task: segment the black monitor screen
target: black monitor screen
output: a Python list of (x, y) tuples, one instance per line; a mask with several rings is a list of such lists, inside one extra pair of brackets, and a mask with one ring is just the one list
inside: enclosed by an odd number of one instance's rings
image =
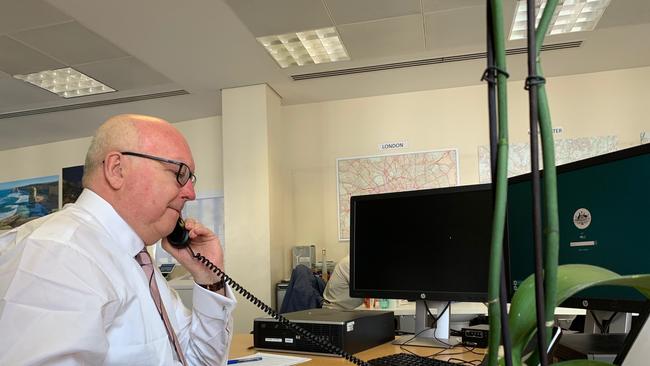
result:
[(350, 282), (352, 296), (417, 300), (422, 299), (444, 301), (487, 301), (487, 291), (492, 216), (492, 193), (490, 184), (476, 185), (351, 197), (351, 227), (350, 250), (351, 267)]
[[(559, 264), (588, 264), (603, 267), (620, 274), (650, 273), (650, 144), (647, 144), (564, 165), (557, 168), (560, 234)], [(511, 290), (534, 271), (533, 262), (530, 175), (525, 175), (510, 179), (508, 205), (511, 282)], [(563, 305), (602, 310), (638, 312), (643, 309), (644, 297), (634, 289), (614, 286), (602, 286), (588, 289), (579, 293)]]

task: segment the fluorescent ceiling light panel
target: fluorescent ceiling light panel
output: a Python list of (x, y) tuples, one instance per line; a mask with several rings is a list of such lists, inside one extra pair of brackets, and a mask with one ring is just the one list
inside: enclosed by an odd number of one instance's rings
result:
[(14, 78), (19, 79), (54, 93), (64, 98), (69, 98), (99, 94), (110, 92), (114, 92), (115, 90), (88, 76), (72, 68), (71, 67), (53, 70), (47, 70), (35, 73), (24, 75), (14, 75)]
[(341, 41), (337, 31), (334, 27), (327, 28), (287, 34), (258, 37), (257, 39), (265, 48), (282, 69), (291, 66), (299, 66), (349, 60), (350, 59), (344, 46)]
[[(610, 4), (611, 0), (559, 0), (548, 30), (547, 35), (552, 35), (593, 30), (600, 19), (606, 8)], [(510, 31), (510, 40), (525, 39), (527, 31), (527, 8), (525, 0), (519, 0)], [(538, 26), (542, 13), (547, 1), (545, 0), (536, 0), (536, 20), (535, 24)]]

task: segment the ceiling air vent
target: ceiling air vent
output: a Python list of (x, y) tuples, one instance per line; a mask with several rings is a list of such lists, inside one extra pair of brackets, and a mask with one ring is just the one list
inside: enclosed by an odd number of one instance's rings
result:
[[(417, 60), (368, 66), (311, 73), (291, 75), (292, 79), (295, 81), (346, 75), (369, 72), (411, 67), (418, 66), (465, 61), (483, 59), (487, 57), (484, 51), (479, 53), (474, 53)], [(567, 49), (580, 47), (583, 41), (569, 42), (543, 45), (541, 51), (547, 51)], [(505, 50), (507, 55), (525, 54), (527, 51), (526, 47), (522, 47)]]
[(162, 98), (190, 94), (185, 90), (175, 90), (171, 91), (149, 94), (126, 97), (89, 102), (72, 104), (45, 108), (12, 112), (0, 114), (0, 119), (19, 117), (48, 113), (72, 110), (109, 105), (132, 102), (146, 100)]

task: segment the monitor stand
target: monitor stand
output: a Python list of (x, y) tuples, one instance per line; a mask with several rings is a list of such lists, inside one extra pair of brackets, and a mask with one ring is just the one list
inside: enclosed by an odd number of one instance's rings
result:
[[(424, 300), (422, 301), (416, 301), (415, 326), (415, 331), (414, 335), (405, 335), (395, 340), (392, 344), (401, 345), (448, 348), (452, 347), (460, 343), (458, 337), (449, 338), (449, 329), (451, 306), (441, 315), (441, 314), (448, 302), (428, 301)], [(427, 306), (431, 309), (436, 309), (434, 315), (438, 317), (436, 324), (436, 328), (430, 328), (432, 320), (428, 315)]]
[(627, 335), (631, 329), (632, 317), (632, 313), (619, 313), (614, 317), (609, 325), (609, 333), (602, 335), (600, 329), (590, 313), (591, 312), (601, 321), (609, 319), (613, 313), (606, 311), (588, 311), (585, 317), (584, 333), (568, 334), (563, 335), (560, 340), (556, 355), (560, 360), (568, 360), (577, 358), (598, 360), (612, 363), (623, 349)]
[[(609, 311), (600, 311), (595, 310), (591, 311), (587, 311), (585, 317), (584, 334), (600, 334), (601, 332), (593, 317), (590, 312), (602, 322), (608, 319), (612, 316), (613, 312)], [(632, 322), (632, 313), (617, 313), (614, 317), (609, 325), (609, 333), (629, 333)]]

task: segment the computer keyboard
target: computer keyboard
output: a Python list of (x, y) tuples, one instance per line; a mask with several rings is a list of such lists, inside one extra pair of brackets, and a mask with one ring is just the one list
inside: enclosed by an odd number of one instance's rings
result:
[(368, 363), (374, 366), (447, 366), (451, 365), (458, 366), (458, 363), (449, 362), (449, 361), (436, 360), (436, 359), (418, 356), (406, 353), (399, 353), (369, 360)]

